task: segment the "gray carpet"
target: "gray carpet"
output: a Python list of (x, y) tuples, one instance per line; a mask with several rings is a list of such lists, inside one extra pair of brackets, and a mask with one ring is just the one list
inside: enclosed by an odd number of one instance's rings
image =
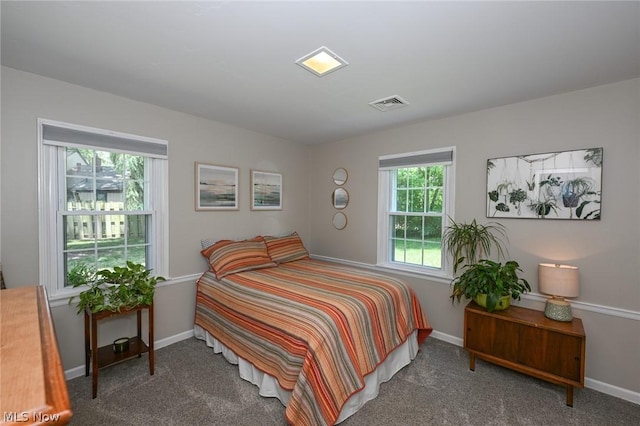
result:
[[(357, 413), (341, 424), (346, 426), (363, 425), (628, 425), (640, 425), (640, 406), (590, 389), (575, 389), (573, 409), (566, 406), (564, 388), (477, 360), (475, 373), (468, 369), (468, 355), (462, 348), (430, 337), (423, 345), (415, 361), (382, 386), (378, 398), (369, 402)], [(91, 399), (91, 377), (81, 377), (69, 381), (68, 385), (73, 411), (71, 425), (286, 425), (283, 406), (277, 399), (259, 397), (257, 387), (239, 378), (236, 366), (231, 365), (220, 355), (215, 354), (203, 341), (192, 338), (156, 351), (156, 369), (154, 377), (149, 375), (146, 356), (101, 370), (97, 398)]]

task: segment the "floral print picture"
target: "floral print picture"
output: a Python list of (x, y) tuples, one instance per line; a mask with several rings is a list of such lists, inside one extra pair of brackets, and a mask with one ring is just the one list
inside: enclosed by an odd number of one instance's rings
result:
[(601, 191), (603, 148), (592, 148), (587, 149), (488, 159), (487, 164), (487, 217), (496, 218), (521, 218), (599, 220), (601, 216)]

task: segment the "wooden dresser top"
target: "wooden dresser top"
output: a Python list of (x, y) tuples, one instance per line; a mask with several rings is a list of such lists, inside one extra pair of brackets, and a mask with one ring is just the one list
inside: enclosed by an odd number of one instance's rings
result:
[(71, 416), (70, 404), (45, 290), (40, 286), (33, 286), (0, 290), (0, 412), (3, 416), (0, 420), (2, 425), (35, 423), (44, 420), (48, 424), (66, 424)]

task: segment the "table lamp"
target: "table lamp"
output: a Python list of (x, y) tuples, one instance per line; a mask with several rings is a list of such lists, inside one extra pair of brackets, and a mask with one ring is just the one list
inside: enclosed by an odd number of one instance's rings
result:
[(553, 296), (546, 302), (545, 311), (545, 316), (553, 320), (567, 322), (571, 321), (573, 317), (570, 304), (563, 298), (568, 297), (578, 297), (579, 283), (578, 267), (566, 265), (541, 263), (538, 268), (539, 286), (539, 292)]

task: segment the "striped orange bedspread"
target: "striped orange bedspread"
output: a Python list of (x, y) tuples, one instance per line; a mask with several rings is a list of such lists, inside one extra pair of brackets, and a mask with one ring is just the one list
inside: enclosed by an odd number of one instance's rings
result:
[(258, 369), (276, 378), (281, 387), (292, 392), (285, 411), (286, 420), (292, 425), (331, 425), (335, 423), (345, 402), (364, 386), (364, 377), (372, 371), (417, 329), (419, 344), (433, 331), (412, 289), (402, 281), (370, 272), (322, 261), (308, 259), (286, 263), (275, 267), (233, 274), (217, 281), (213, 273), (207, 272), (198, 280), (195, 323), (206, 330), (239, 356), (250, 362)]

